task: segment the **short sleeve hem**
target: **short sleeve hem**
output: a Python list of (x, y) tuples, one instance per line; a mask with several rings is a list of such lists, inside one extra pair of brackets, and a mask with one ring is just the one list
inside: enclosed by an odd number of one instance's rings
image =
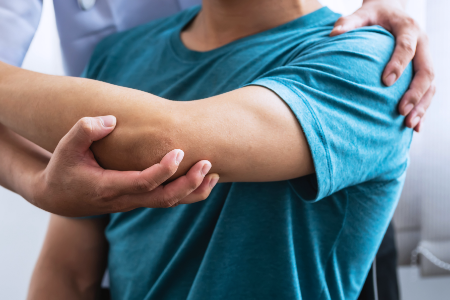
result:
[(316, 183), (311, 175), (291, 180), (289, 180), (289, 183), (297, 195), (304, 201), (313, 202), (317, 201), (331, 194), (332, 188), (332, 166), (326, 138), (314, 112), (310, 106), (305, 96), (294, 86), (289, 83), (289, 80), (276, 78), (259, 78), (246, 86), (261, 86), (267, 88), (275, 93), (288, 105), (295, 115), (299, 122), (305, 135), (311, 151), (315, 170)]

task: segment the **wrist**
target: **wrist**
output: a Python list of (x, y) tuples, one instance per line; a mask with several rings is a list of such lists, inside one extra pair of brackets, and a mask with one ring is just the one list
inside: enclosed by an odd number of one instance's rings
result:
[(18, 193), (31, 204), (37, 207), (42, 208), (39, 195), (42, 194), (42, 191), (45, 184), (45, 170), (31, 172), (21, 180), (21, 184), (18, 185)]

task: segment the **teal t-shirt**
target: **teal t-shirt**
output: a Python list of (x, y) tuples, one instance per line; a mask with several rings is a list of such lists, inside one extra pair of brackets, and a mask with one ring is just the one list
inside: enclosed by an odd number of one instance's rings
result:
[(396, 206), (404, 180), (412, 131), (403, 125), (404, 118), (397, 113), (397, 103), (409, 85), (412, 75), (411, 65), (395, 85), (387, 87), (381, 83), (381, 74), (393, 51), (394, 38), (380, 27), (366, 27), (335, 37), (328, 37), (333, 25), (339, 16), (325, 7), (305, 16), (264, 32), (238, 40), (212, 51), (197, 52), (187, 49), (180, 40), (180, 30), (195, 17), (200, 8), (196, 7), (171, 17), (153, 22), (109, 37), (99, 44), (85, 73), (87, 77), (148, 92), (171, 100), (186, 101), (210, 97), (249, 85), (259, 85), (274, 91), (289, 105), (303, 128), (311, 150), (316, 174), (288, 181), (257, 183), (219, 183), (204, 202), (167, 209), (143, 208), (124, 213), (112, 214), (105, 233), (109, 242), (109, 268), (112, 299), (190, 299), (194, 300), (225, 299), (315, 299), (356, 299)]

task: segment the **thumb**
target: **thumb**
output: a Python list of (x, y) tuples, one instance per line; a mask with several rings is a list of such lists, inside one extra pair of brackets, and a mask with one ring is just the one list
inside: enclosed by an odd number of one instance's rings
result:
[(105, 137), (115, 129), (116, 123), (116, 118), (113, 116), (102, 116), (98, 117), (85, 117), (79, 120), (71, 129), (62, 139), (58, 148), (62, 147), (72, 151), (81, 152), (88, 150), (92, 143)]
[(369, 17), (365, 14), (361, 13), (357, 10), (356, 12), (349, 16), (339, 18), (334, 25), (334, 27), (330, 34), (330, 36), (334, 36), (339, 35), (354, 29), (369, 25), (370, 21)]

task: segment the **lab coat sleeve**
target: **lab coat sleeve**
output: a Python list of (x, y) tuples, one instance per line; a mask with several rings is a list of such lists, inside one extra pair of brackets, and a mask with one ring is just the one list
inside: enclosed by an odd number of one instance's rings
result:
[(38, 26), (42, 10), (42, 0), (0, 0), (0, 60), (7, 63), (17, 66), (21, 66)]

